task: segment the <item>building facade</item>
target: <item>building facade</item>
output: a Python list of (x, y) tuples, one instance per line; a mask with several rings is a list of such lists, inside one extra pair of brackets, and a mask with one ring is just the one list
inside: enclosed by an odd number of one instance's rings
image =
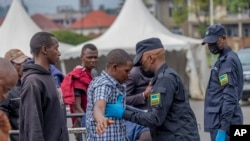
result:
[[(225, 7), (221, 6), (215, 6), (214, 9), (214, 23), (219, 23), (225, 26), (227, 33), (229, 43), (236, 51), (240, 48), (250, 47), (250, 9), (244, 9), (239, 13), (238, 14), (230, 13)], [(173, 19), (174, 0), (155, 0), (156, 14), (156, 16), (163, 25), (164, 25), (170, 30), (174, 33), (180, 34), (196, 38), (202, 38), (202, 34), (201, 36), (198, 31), (198, 27), (199, 23), (196, 15), (192, 13), (188, 13), (188, 16), (185, 22), (184, 22), (178, 26), (175, 23)], [(186, 0), (184, 4), (188, 7), (192, 6), (192, 0)], [(203, 12), (199, 13), (199, 19), (201, 20), (205, 20), (205, 17), (203, 17)]]

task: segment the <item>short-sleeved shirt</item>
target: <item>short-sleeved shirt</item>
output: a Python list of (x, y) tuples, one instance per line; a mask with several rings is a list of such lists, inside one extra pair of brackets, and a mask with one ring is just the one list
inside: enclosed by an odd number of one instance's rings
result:
[(122, 98), (123, 106), (125, 106), (125, 85), (121, 84), (104, 71), (102, 71), (101, 76), (94, 78), (94, 79), (91, 83), (88, 89), (87, 96), (88, 103), (87, 104), (86, 121), (87, 137), (87, 141), (125, 141), (126, 128), (125, 127), (125, 120), (121, 119), (111, 118), (110, 119), (115, 121), (115, 123), (107, 128), (105, 132), (101, 135), (96, 134), (96, 127), (97, 123), (94, 120), (93, 114), (95, 102), (99, 100), (104, 100), (108, 103), (116, 103), (118, 95), (123, 95), (123, 100)]

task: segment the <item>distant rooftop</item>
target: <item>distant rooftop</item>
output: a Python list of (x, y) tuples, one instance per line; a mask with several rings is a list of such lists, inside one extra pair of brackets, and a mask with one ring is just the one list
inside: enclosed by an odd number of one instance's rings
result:
[(111, 25), (114, 21), (116, 18), (116, 16), (112, 15), (110, 15), (100, 10), (96, 10), (98, 11), (93, 11), (87, 14), (83, 17), (75, 22), (71, 25), (71, 28), (77, 29), (78, 28), (92, 28), (103, 27), (107, 27), (111, 26)]
[(46, 30), (54, 30), (63, 28), (63, 25), (60, 25), (53, 22), (52, 20), (41, 14), (37, 14), (39, 13), (32, 15), (31, 17), (32, 19), (41, 29)]

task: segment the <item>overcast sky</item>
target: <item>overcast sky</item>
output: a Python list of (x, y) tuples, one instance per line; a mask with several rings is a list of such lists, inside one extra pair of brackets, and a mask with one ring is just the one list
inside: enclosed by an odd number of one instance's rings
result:
[[(40, 13), (55, 13), (56, 11), (56, 7), (59, 6), (69, 6), (77, 10), (79, 9), (79, 4), (78, 6), (79, 0), (24, 0), (25, 4), (27, 5), (29, 10), (29, 14)], [(122, 0), (92, 0), (93, 2), (93, 7), (94, 9), (98, 9), (100, 5), (102, 5), (103, 4), (105, 8), (114, 8), (118, 6), (121, 1)], [(3, 5), (7, 5), (11, 3), (13, 1), (11, 0), (0, 0), (0, 4)]]

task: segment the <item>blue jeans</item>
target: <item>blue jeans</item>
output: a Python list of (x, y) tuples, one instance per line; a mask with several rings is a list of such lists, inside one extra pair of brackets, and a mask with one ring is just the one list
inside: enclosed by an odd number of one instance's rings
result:
[[(86, 115), (85, 113), (82, 117), (81, 127), (86, 127)], [(83, 138), (81, 133), (80, 140), (80, 141), (84, 141), (83, 140), (82, 138)]]
[(82, 122), (81, 127), (86, 127), (86, 115), (85, 113), (82, 117)]
[(126, 121), (126, 134), (130, 141), (136, 141), (139, 137), (144, 131), (149, 131), (149, 128), (141, 125), (139, 125), (135, 123), (128, 121)]

